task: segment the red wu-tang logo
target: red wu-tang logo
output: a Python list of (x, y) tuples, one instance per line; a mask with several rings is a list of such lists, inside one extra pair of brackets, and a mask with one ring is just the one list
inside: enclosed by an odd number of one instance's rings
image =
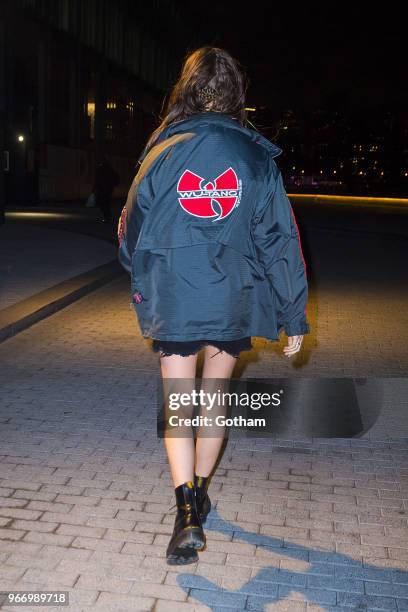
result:
[(186, 212), (194, 216), (205, 218), (214, 218), (213, 221), (217, 221), (226, 217), (238, 206), (241, 198), (242, 190), (242, 181), (239, 180), (233, 168), (230, 167), (220, 175), (213, 181), (205, 182), (204, 178), (189, 170), (185, 170), (180, 178), (177, 186), (177, 190), (179, 194), (179, 203)]

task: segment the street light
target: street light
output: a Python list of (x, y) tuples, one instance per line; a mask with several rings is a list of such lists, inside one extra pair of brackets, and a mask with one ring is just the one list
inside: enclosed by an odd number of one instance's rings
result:
[(18, 142), (24, 142), (25, 139), (23, 135), (19, 134), (17, 138)]

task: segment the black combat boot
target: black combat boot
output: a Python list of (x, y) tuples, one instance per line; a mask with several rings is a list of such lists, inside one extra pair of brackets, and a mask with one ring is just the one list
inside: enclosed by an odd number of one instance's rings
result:
[(196, 499), (197, 511), (201, 520), (202, 524), (204, 524), (206, 520), (207, 516), (211, 509), (211, 502), (209, 497), (207, 491), (209, 484), (209, 477), (197, 476), (195, 473), (194, 478), (194, 484), (196, 495)]
[(166, 553), (167, 563), (173, 565), (193, 563), (199, 559), (196, 550), (204, 547), (205, 543), (205, 536), (200, 519), (197, 512), (195, 493), (194, 485), (192, 481), (188, 481), (175, 488), (177, 511), (173, 533), (169, 542)]

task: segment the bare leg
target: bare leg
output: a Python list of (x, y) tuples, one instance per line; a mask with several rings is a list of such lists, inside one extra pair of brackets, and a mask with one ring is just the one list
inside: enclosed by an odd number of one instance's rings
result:
[[(237, 360), (237, 359), (229, 354), (218, 349), (211, 345), (205, 347), (204, 365), (202, 375), (202, 389), (209, 393), (215, 393), (219, 388), (222, 392), (223, 385), (221, 379), (225, 379), (225, 391)], [(217, 437), (210, 437), (197, 435), (196, 448), (196, 455), (195, 474), (205, 477), (209, 476), (214, 467), (224, 440), (223, 433), (219, 426), (217, 429)], [(218, 379), (213, 381), (210, 379)]]
[[(168, 457), (171, 473), (175, 488), (188, 481), (194, 481), (194, 466), (195, 448), (192, 427), (186, 427), (182, 429), (179, 427), (179, 437), (164, 436), (164, 442)], [(166, 382), (167, 379), (182, 379), (175, 390), (174, 381), (171, 381), (172, 385), (171, 392), (177, 391), (178, 393), (191, 392), (191, 385), (190, 381), (195, 379), (196, 371), (197, 354), (185, 357), (177, 355), (160, 356), (161, 370), (165, 395), (170, 391), (169, 386)], [(185, 409), (182, 416), (190, 416)], [(177, 414), (181, 417), (181, 410), (177, 410)]]

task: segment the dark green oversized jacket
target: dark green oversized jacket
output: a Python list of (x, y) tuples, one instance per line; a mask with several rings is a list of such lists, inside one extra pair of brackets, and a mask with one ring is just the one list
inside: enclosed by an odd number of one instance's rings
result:
[(143, 336), (167, 341), (185, 341), (203, 339), (230, 340), (248, 336), (259, 336), (278, 341), (282, 328), (288, 336), (307, 334), (310, 330), (306, 315), (308, 295), (307, 275), (296, 220), (284, 187), (282, 176), (274, 159), (282, 150), (255, 130), (241, 126), (238, 121), (224, 113), (206, 111), (169, 125), (161, 134), (159, 139), (140, 159), (141, 166), (133, 182), (123, 211), (118, 256), (121, 263), (131, 276), (131, 296)]

